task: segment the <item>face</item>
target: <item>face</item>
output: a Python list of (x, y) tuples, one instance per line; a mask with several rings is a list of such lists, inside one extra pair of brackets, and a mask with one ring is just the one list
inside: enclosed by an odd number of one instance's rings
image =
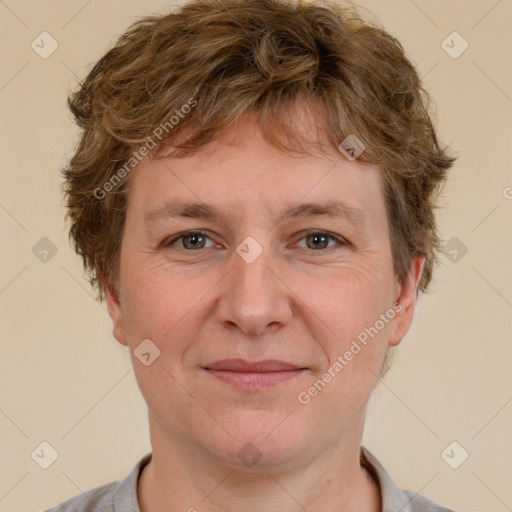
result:
[[(195, 455), (235, 467), (247, 466), (246, 454), (258, 460), (259, 467), (287, 466), (309, 461), (329, 449), (333, 453), (352, 443), (359, 443), (368, 399), (377, 380), (388, 345), (396, 345), (408, 330), (414, 310), (415, 291), (421, 272), (421, 259), (414, 262), (408, 279), (399, 286), (394, 277), (380, 169), (333, 154), (293, 157), (264, 142), (254, 122), (247, 118), (199, 153), (183, 159), (145, 160), (132, 172), (120, 260), (120, 276), (117, 293), (106, 290), (116, 339), (129, 347), (137, 381), (148, 406), (153, 447), (156, 442), (174, 444)], [(199, 202), (204, 208), (182, 206)]]

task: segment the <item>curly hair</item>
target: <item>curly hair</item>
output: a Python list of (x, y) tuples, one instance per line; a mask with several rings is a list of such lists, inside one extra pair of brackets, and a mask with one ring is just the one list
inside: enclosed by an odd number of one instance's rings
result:
[(398, 41), (375, 22), (364, 20), (354, 5), (322, 5), (301, 0), (193, 0), (167, 13), (143, 17), (131, 25), (68, 97), (68, 105), (81, 131), (80, 140), (68, 165), (62, 169), (71, 242), (81, 257), (89, 280), (101, 302), (105, 285), (114, 288), (118, 279), (121, 240), (123, 232), (130, 168), (138, 163), (134, 155), (147, 154), (152, 158), (181, 157), (199, 150), (244, 115), (254, 114), (267, 141), (285, 151), (304, 153), (321, 145), (320, 141), (305, 139), (293, 125), (298, 100), (312, 106), (321, 132), (336, 151), (350, 134), (363, 142), (365, 148), (358, 160), (382, 168), (383, 191), (386, 203), (394, 272), (400, 284), (406, 277), (414, 257), (421, 254), (426, 258), (417, 292), (427, 290), (440, 247), (435, 218), (436, 199), (455, 159), (439, 144), (429, 111), (431, 101), (417, 72)]

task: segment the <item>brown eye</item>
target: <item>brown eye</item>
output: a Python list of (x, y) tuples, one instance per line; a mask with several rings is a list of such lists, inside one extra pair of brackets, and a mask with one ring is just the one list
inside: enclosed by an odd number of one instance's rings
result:
[(182, 236), (183, 242), (183, 246), (188, 249), (193, 249), (204, 248), (205, 241), (206, 237), (204, 235), (200, 234), (191, 234), (183, 237)]

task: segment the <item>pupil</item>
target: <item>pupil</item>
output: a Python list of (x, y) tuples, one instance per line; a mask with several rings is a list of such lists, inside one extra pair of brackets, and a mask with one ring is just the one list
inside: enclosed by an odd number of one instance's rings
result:
[(202, 235), (195, 234), (193, 235), (189, 235), (188, 237), (190, 241), (189, 244), (190, 245), (193, 247), (197, 247), (196, 243), (199, 239), (199, 244), (202, 237), (203, 239)]
[(323, 235), (315, 235), (313, 236), (314, 244), (317, 248), (319, 246), (316, 243), (319, 239), (321, 244), (322, 242), (321, 240), (323, 239), (325, 243), (325, 238), (327, 238)]

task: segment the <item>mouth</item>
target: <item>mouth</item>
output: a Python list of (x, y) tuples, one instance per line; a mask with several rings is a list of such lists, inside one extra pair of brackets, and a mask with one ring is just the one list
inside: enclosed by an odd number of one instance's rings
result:
[(218, 379), (233, 386), (246, 391), (254, 391), (267, 389), (294, 378), (305, 372), (307, 368), (279, 360), (267, 360), (252, 362), (246, 361), (242, 359), (225, 359), (214, 362), (203, 367), (209, 374)]

